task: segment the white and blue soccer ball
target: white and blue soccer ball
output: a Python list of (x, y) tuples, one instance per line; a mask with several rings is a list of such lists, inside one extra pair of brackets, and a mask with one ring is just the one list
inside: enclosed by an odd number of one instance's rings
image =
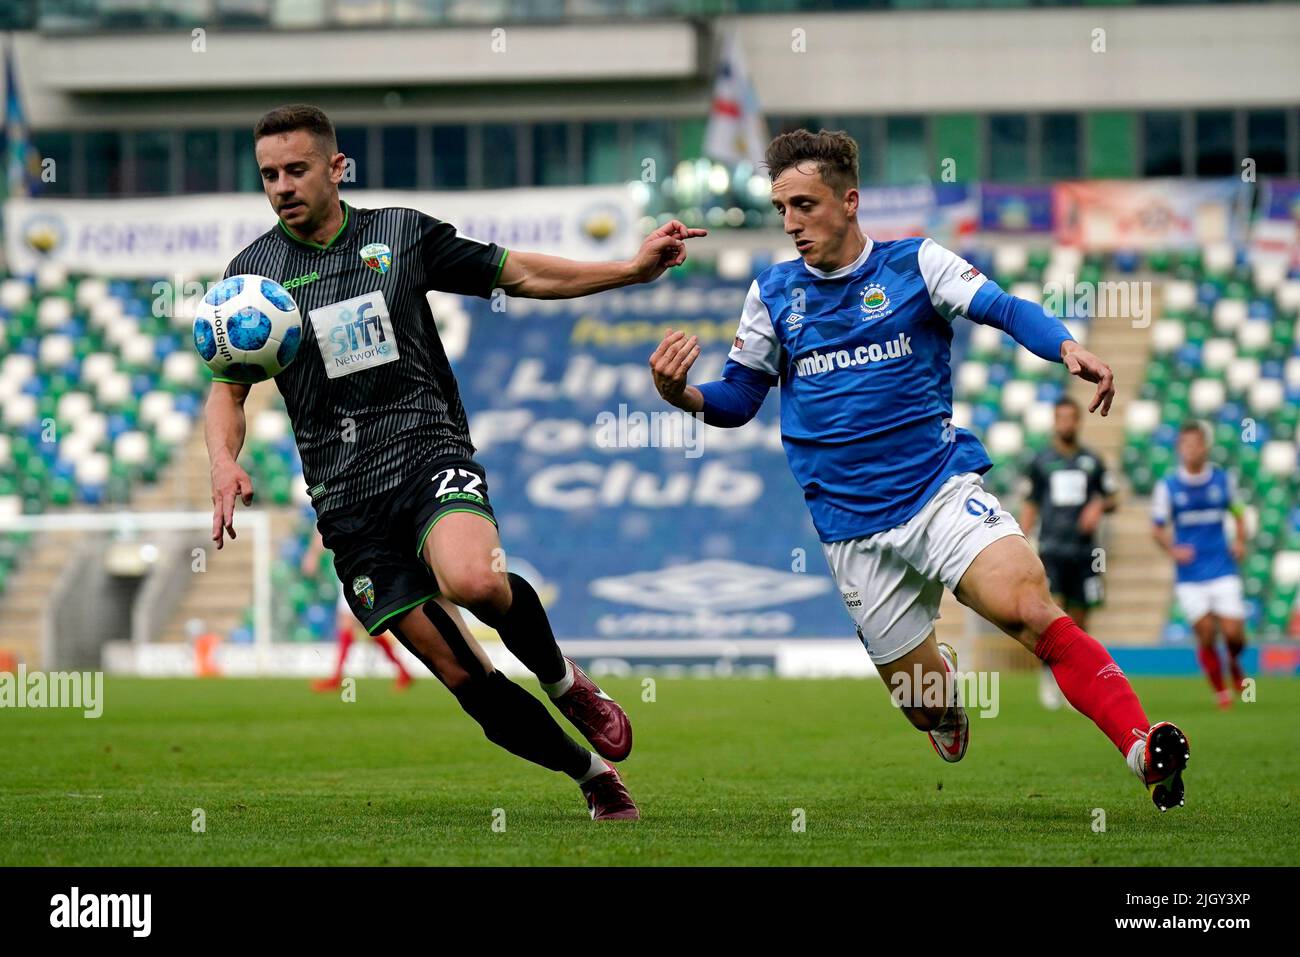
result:
[(204, 297), (198, 308), (193, 326), (195, 346), (200, 356), (216, 376), (246, 383), (260, 382), (276, 375), (292, 362), (298, 350), (302, 335), (301, 315), (293, 298), (281, 284), (262, 276), (248, 274), (228, 277), (214, 285)]

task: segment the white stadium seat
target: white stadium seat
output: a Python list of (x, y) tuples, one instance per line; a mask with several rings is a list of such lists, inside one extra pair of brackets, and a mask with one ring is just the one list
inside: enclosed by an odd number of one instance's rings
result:
[(181, 411), (172, 411), (160, 417), (155, 434), (158, 438), (169, 445), (175, 445), (188, 439), (192, 426), (191, 420)]
[(1246, 301), (1231, 299), (1221, 299), (1214, 304), (1212, 316), (1215, 330), (1221, 334), (1229, 334), (1238, 329), (1240, 325), (1246, 321), (1248, 313)]
[(973, 395), (981, 391), (988, 385), (988, 368), (986, 364), (977, 360), (968, 360), (959, 366), (957, 372), (957, 394), (964, 397)]
[(1051, 250), (1048, 269), (1077, 277), (1083, 263), (1083, 253), (1081, 248), (1073, 246), (1054, 245)]
[(289, 434), (289, 425), (287, 417), (281, 411), (271, 410), (266, 410), (259, 413), (254, 422), (253, 433), (256, 438), (265, 442), (275, 442)]
[(49, 296), (41, 300), (37, 308), (37, 320), (38, 328), (43, 331), (48, 331), (58, 328), (70, 319), (73, 311), (71, 302), (61, 297)]
[(24, 382), (35, 373), (37, 365), (35, 359), (27, 354), (19, 353), (14, 353), (5, 357), (0, 367), (0, 375), (10, 376)]
[(1196, 288), (1192, 282), (1187, 280), (1172, 280), (1165, 283), (1163, 293), (1163, 304), (1165, 309), (1171, 311), (1182, 311), (1190, 309), (1195, 306), (1197, 301)]
[(1272, 577), (1275, 584), (1289, 586), (1300, 583), (1300, 551), (1278, 551), (1274, 557), (1272, 567)]
[(1202, 364), (1207, 371), (1220, 371), (1226, 368), (1236, 357), (1237, 350), (1235, 342), (1231, 339), (1217, 338), (1206, 341), (1202, 349)]
[(958, 428), (969, 429), (972, 423), (972, 413), (970, 404), (965, 402), (954, 402), (951, 420), (952, 425)]
[(1034, 434), (1043, 434), (1051, 432), (1054, 425), (1055, 411), (1053, 402), (1035, 401), (1028, 405), (1023, 414), (1022, 422), (1027, 433)]
[(1155, 431), (1161, 421), (1161, 411), (1159, 403), (1153, 400), (1135, 400), (1127, 405), (1125, 424), (1128, 431), (1137, 435), (1147, 435)]
[(65, 462), (74, 464), (94, 453), (98, 442), (93, 435), (83, 432), (74, 432), (62, 437), (58, 447), (58, 457)]
[(134, 366), (150, 366), (154, 365), (155, 345), (153, 337), (145, 333), (136, 332), (122, 346), (122, 358), (126, 364)]
[(1088, 324), (1078, 319), (1063, 320), (1063, 324), (1070, 333), (1072, 338), (1080, 345), (1086, 347), (1089, 334), (1089, 328)]
[(1284, 369), (1284, 378), (1288, 388), (1300, 388), (1300, 356), (1293, 356), (1287, 360)]
[(1289, 279), (1279, 283), (1275, 291), (1275, 301), (1279, 309), (1287, 313), (1294, 313), (1300, 309), (1300, 280), (1293, 280)]
[(91, 327), (107, 332), (112, 327), (119, 324), (125, 315), (122, 304), (117, 298), (109, 296), (98, 302), (91, 310), (89, 316), (89, 323)]
[(1013, 380), (1006, 383), (1002, 389), (1001, 396), (1001, 408), (1004, 414), (1014, 417), (1021, 417), (1030, 404), (1035, 401), (1037, 387), (1035, 383), (1023, 380)]
[(75, 461), (75, 475), (77, 482), (85, 484), (96, 485), (105, 483), (110, 475), (111, 465), (109, 457), (102, 453), (92, 453)]
[(1248, 396), (1249, 407), (1252, 414), (1267, 416), (1280, 409), (1285, 399), (1285, 388), (1283, 382), (1279, 379), (1261, 379), (1249, 387)]
[(106, 298), (108, 294), (108, 283), (102, 279), (95, 277), (88, 277), (80, 280), (77, 284), (75, 292), (75, 302), (78, 308), (88, 311), (97, 303)]
[(37, 272), (37, 289), (47, 292), (61, 289), (67, 284), (68, 276), (67, 269), (62, 264), (54, 262), (47, 262), (42, 265)]
[(971, 350), (978, 355), (999, 351), (1007, 340), (1005, 333), (995, 327), (981, 324), (976, 324), (973, 328), (971, 334)]
[(42, 338), (39, 345), (38, 356), (39, 366), (49, 368), (65, 365), (75, 357), (75, 344), (70, 336), (62, 334), (50, 334)]
[(1260, 462), (1260, 470), (1266, 474), (1281, 476), (1287, 476), (1294, 475), (1297, 470), (1297, 450), (1294, 444), (1288, 441), (1275, 440), (1266, 443), (1261, 451)]
[(1016, 353), (1015, 367), (1018, 373), (1025, 375), (1039, 375), (1053, 368), (1059, 368), (1059, 364), (1043, 359), (1021, 346)]
[(114, 406), (124, 404), (132, 395), (132, 389), (130, 376), (123, 372), (116, 371), (101, 378), (95, 387), (96, 398), (101, 406)]
[(29, 394), (18, 394), (5, 399), (3, 410), (3, 421), (6, 426), (16, 429), (20, 429), (36, 420), (38, 415), (38, 405), (36, 397)]
[(1276, 290), (1279, 284), (1285, 280), (1287, 271), (1287, 266), (1284, 260), (1273, 258), (1267, 258), (1252, 263), (1253, 279), (1253, 284), (1258, 291), (1265, 294), (1272, 293)]
[(81, 436), (89, 440), (92, 446), (104, 441), (108, 434), (108, 425), (107, 418), (102, 412), (92, 411), (74, 423), (70, 434)]
[(1227, 366), (1225, 378), (1229, 390), (1234, 394), (1245, 392), (1260, 379), (1260, 364), (1257, 359), (1249, 358), (1236, 358)]
[(20, 495), (5, 495), (0, 497), (0, 518), (15, 518), (20, 517), (23, 513), (23, 501)]
[(1186, 330), (1184, 325), (1181, 321), (1174, 319), (1161, 319), (1152, 324), (1152, 340), (1153, 350), (1158, 354), (1165, 355), (1175, 352), (1185, 344), (1186, 338)]
[(11, 438), (6, 434), (0, 432), (0, 466), (11, 464), (12, 458)]
[(198, 380), (199, 374), (199, 357), (191, 350), (184, 350), (171, 353), (166, 357), (163, 363), (163, 381), (180, 385), (189, 385)]
[(1024, 443), (1023, 430), (1019, 424), (1005, 421), (999, 421), (992, 424), (987, 431), (986, 441), (989, 452), (994, 455), (1005, 456), (1013, 456), (1019, 453), (1023, 448)]
[(1041, 304), (1044, 296), (1043, 284), (1032, 282), (1018, 282), (1013, 284), (1008, 291), (1011, 295), (1036, 303)]
[(152, 391), (145, 394), (141, 401), (138, 414), (139, 421), (148, 425), (153, 425), (164, 415), (172, 411), (174, 407), (174, 395), (168, 392), (158, 391)]
[(32, 293), (31, 286), (24, 280), (17, 278), (11, 278), (0, 283), (0, 308), (13, 312), (21, 310), (31, 301)]
[(1194, 414), (1202, 416), (1216, 413), (1222, 406), (1226, 398), (1226, 391), (1223, 383), (1217, 380), (1209, 379), (1197, 379), (1192, 383), (1189, 393), (1189, 407)]
[(1206, 272), (1215, 275), (1219, 275), (1229, 272), (1234, 268), (1236, 261), (1236, 249), (1231, 243), (1220, 242), (1206, 245), (1202, 251), (1202, 263)]
[(1258, 352), (1268, 349), (1272, 342), (1272, 327), (1269, 321), (1262, 319), (1244, 321), (1237, 329), (1237, 340), (1243, 351)]
[(1016, 276), (1020, 274), (1026, 269), (1028, 262), (1028, 254), (1024, 246), (1012, 243), (998, 245), (994, 251), (994, 269), (998, 276)]
[(56, 407), (56, 417), (62, 422), (75, 423), (93, 411), (94, 407), (93, 397), (84, 392), (70, 391), (60, 397)]
[(114, 442), (113, 447), (114, 459), (129, 465), (140, 465), (149, 461), (150, 455), (149, 437), (145, 433), (138, 431), (127, 431), (120, 434)]

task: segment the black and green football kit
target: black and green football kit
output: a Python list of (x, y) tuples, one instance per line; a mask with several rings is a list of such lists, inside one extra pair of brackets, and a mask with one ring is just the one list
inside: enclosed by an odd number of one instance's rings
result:
[(1113, 479), (1099, 456), (1087, 448), (1078, 448), (1069, 456), (1050, 445), (1034, 457), (1027, 474), (1029, 486), (1027, 498), (1038, 505), (1040, 518), (1039, 549), (1052, 594), (1062, 596), (1068, 604), (1086, 607), (1097, 607), (1104, 599), (1103, 578), (1094, 568), (1096, 542), (1095, 535), (1081, 531), (1078, 523), (1082, 510), (1092, 498), (1110, 496), (1114, 491)]
[(225, 275), (256, 274), (284, 284), (297, 304), (303, 320), (303, 336), (295, 360), (275, 378), (289, 414), (323, 541), (332, 551), (347, 603), (371, 635), (391, 626), (390, 619), (436, 595), (439, 587), (420, 556), (424, 538), (442, 515), (468, 510), (494, 521), (483, 468), (476, 462), (459, 390), (427, 300), (429, 290), (489, 298), (507, 258), (505, 249), (459, 236), (453, 226), (409, 208), (356, 209), (342, 203), (343, 224), (325, 244), (301, 240), (280, 223), (242, 250), (230, 263)]

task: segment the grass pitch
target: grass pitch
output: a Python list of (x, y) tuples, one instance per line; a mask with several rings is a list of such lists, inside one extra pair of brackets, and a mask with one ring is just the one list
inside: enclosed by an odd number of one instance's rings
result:
[[(1300, 681), (1262, 679), (1256, 702), (1220, 714), (1201, 679), (1134, 679), (1151, 718), (1178, 721), (1192, 741), (1188, 806), (1160, 815), (1101, 732), (1075, 712), (1045, 713), (1036, 702), (1036, 675), (1001, 675), (1000, 715), (973, 721), (971, 750), (959, 765), (946, 765), (892, 707), (879, 681), (833, 681), (658, 679), (653, 702), (643, 702), (640, 680), (601, 681), (633, 718), (637, 744), (622, 773), (644, 814), (641, 823), (592, 823), (576, 785), (494, 748), (435, 681), (421, 681), (403, 695), (381, 680), (358, 681), (356, 702), (311, 693), (307, 681), (106, 679), (104, 716), (88, 721), (77, 711), (0, 709), (0, 865), (806, 865), (1293, 865), (1300, 862), (1297, 750)], [(206, 830), (193, 828), (200, 809)]]

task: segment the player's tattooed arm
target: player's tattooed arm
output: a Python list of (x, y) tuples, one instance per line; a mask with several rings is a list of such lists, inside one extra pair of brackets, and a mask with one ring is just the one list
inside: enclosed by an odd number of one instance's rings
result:
[(236, 536), (233, 521), (236, 496), (241, 497), (245, 506), (251, 505), (253, 498), (253, 486), (250, 476), (236, 462), (247, 432), (244, 403), (251, 386), (236, 383), (214, 382), (205, 407), (205, 436), (211, 467), (210, 473), (213, 508), (212, 539), (221, 550), (225, 533), (233, 540)]
[(707, 235), (707, 230), (689, 228), (674, 219), (650, 233), (632, 260), (596, 263), (575, 261), (560, 257), (510, 250), (497, 283), (510, 296), (541, 299), (575, 298), (623, 286), (652, 281), (669, 268), (681, 265), (686, 259), (686, 240)]

